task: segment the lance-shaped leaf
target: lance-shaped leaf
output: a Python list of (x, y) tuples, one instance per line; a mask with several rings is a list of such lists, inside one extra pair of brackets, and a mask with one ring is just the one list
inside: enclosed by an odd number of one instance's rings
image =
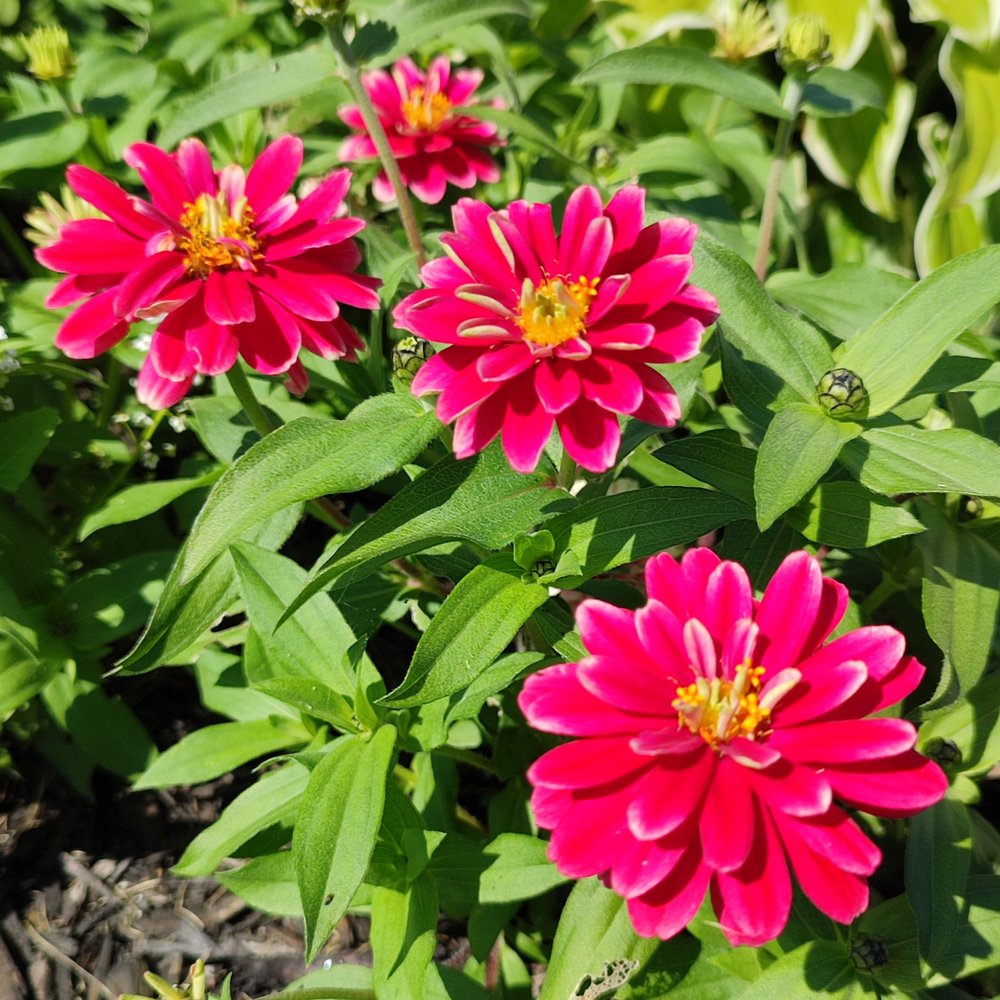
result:
[(313, 769), (302, 803), (293, 838), (292, 849), (306, 927), (306, 959), (310, 962), (344, 914), (369, 865), (383, 813), (387, 777), (394, 755), (396, 731), (390, 724), (379, 728), (369, 740), (361, 736), (341, 738)]
[(365, 400), (343, 421), (300, 418), (276, 430), (247, 450), (224, 474), (213, 489), (194, 524), (183, 557), (183, 582), (191, 579), (218, 554), (239, 538), (242, 532), (292, 504), (332, 493), (354, 492), (388, 476), (417, 455), (439, 427), (435, 416), (410, 397), (388, 394)]
[(372, 942), (375, 995), (382, 1000), (424, 1000), (427, 972), (434, 955), (438, 917), (438, 892), (434, 877), (425, 871), (402, 888), (379, 887), (375, 889), (372, 902)]

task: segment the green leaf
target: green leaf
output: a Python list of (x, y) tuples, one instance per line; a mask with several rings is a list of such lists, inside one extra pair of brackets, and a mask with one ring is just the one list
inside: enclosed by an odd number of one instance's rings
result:
[(280, 750), (303, 745), (308, 742), (309, 736), (302, 726), (288, 719), (271, 718), (249, 721), (224, 723), (204, 727), (189, 734), (157, 757), (133, 783), (133, 789), (162, 788), (174, 785), (193, 785), (216, 778), (251, 760), (268, 755)]
[(214, 470), (198, 477), (173, 479), (140, 484), (127, 488), (116, 494), (84, 520), (78, 534), (78, 540), (82, 541), (98, 530), (111, 525), (133, 522), (160, 510), (175, 500), (196, 489), (212, 485), (219, 477), (221, 470)]
[(580, 565), (580, 575), (586, 578), (605, 572), (617, 566), (661, 551), (669, 546), (691, 541), (729, 522), (750, 515), (748, 507), (739, 501), (722, 493), (691, 487), (652, 487), (598, 498), (582, 503), (575, 510), (549, 520), (546, 526), (555, 539), (557, 553), (564, 550), (573, 554)]
[(594, 877), (577, 882), (567, 900), (560, 919), (539, 1000), (569, 1000), (584, 976), (600, 973), (603, 963), (632, 958), (642, 964), (650, 958), (659, 943), (638, 937), (632, 928), (625, 900), (605, 887)]
[(1000, 760), (1000, 671), (988, 675), (962, 697), (947, 708), (943, 714), (936, 714), (922, 725), (919, 732), (919, 743), (923, 752), (928, 752), (937, 740), (952, 741), (960, 752), (960, 759), (947, 767), (949, 773), (960, 772), (974, 777), (987, 772)]
[(696, 479), (740, 500), (749, 506), (755, 502), (753, 490), (757, 451), (743, 445), (736, 433), (726, 430), (713, 430), (674, 440), (652, 454), (655, 458), (684, 472)]
[(0, 722), (6, 719), (8, 715), (39, 692), (63, 665), (54, 658), (39, 658), (37, 648), (37, 637), (28, 629), (6, 618), (0, 617)]
[(307, 962), (313, 959), (345, 912), (367, 869), (382, 818), (387, 776), (395, 751), (396, 729), (390, 725), (379, 727), (370, 740), (362, 737), (341, 737), (313, 770), (294, 832), (292, 848), (306, 926)]
[(294, 819), (311, 772), (297, 763), (290, 763), (265, 775), (249, 788), (237, 796), (223, 811), (218, 820), (195, 837), (173, 869), (176, 874), (185, 877), (211, 875), (221, 862), (255, 835), (273, 825), (290, 823)]
[(239, 869), (218, 872), (215, 877), (233, 893), (244, 900), (257, 910), (276, 915), (301, 917), (302, 909), (291, 851), (286, 850), (275, 853), (257, 856)]
[(386, 477), (418, 454), (439, 427), (436, 417), (411, 398), (388, 393), (365, 400), (343, 421), (301, 418), (282, 426), (257, 443), (228, 468), (210, 494), (191, 531), (183, 553), (182, 582), (190, 580), (245, 531), (290, 505), (330, 493), (354, 492)]
[(328, 586), (331, 580), (349, 573), (343, 583), (358, 579), (389, 560), (452, 540), (466, 540), (490, 549), (500, 549), (516, 536), (549, 518), (560, 507), (574, 503), (565, 491), (552, 488), (552, 473), (545, 470), (526, 475), (513, 471), (497, 441), (477, 457), (459, 462), (449, 455), (405, 487), (357, 529), (318, 570), (292, 605)]
[(987, 668), (1000, 620), (1000, 553), (972, 532), (947, 520), (928, 504), (922, 504), (919, 513), (928, 530), (918, 541), (924, 560), (922, 592), (922, 608), (929, 635), (945, 654), (954, 670), (962, 691), (967, 692), (980, 680)]
[(168, 150), (174, 147), (180, 140), (230, 116), (245, 111), (286, 103), (331, 86), (337, 66), (333, 52), (326, 46), (319, 46), (268, 60), (259, 65), (244, 71), (224, 76), (199, 91), (187, 95), (169, 107), (161, 122), (158, 144)]
[(825, 67), (810, 74), (803, 93), (803, 108), (814, 117), (842, 117), (851, 115), (865, 107), (885, 109), (885, 99), (881, 89), (875, 81), (861, 72)]
[(865, 487), (888, 496), (904, 493), (965, 493), (975, 496), (1000, 496), (1000, 446), (968, 430), (952, 428), (932, 430), (909, 426), (866, 429), (861, 438), (849, 443), (841, 453), (841, 460)]
[(463, 690), (479, 676), (507, 646), (524, 622), (547, 598), (547, 588), (537, 583), (522, 580), (523, 572), (507, 552), (492, 557), (463, 577), (444, 602), (418, 643), (409, 669), (401, 685), (382, 699), (380, 703), (396, 708), (423, 705)]
[(1000, 246), (991, 246), (965, 255), (949, 262), (914, 286), (865, 332), (851, 339), (837, 354), (837, 365), (854, 371), (861, 377), (869, 394), (869, 415), (874, 417), (889, 410), (905, 397), (952, 341), (1000, 300)]
[(532, 836), (514, 833), (503, 833), (492, 840), (484, 849), (484, 853), (490, 861), (489, 866), (481, 873), (479, 900), (484, 903), (503, 903), (533, 898), (568, 880), (548, 858), (546, 842)]
[(866, 994), (843, 944), (821, 940), (803, 946), (783, 955), (767, 967), (761, 975), (740, 996), (740, 1000), (773, 1000), (777, 997), (796, 997), (806, 995), (821, 995), (829, 1000), (860, 1000)]
[(757, 456), (754, 484), (758, 525), (764, 531), (783, 513), (799, 501), (829, 469), (846, 443), (861, 433), (862, 426), (850, 421), (833, 419), (815, 405), (792, 403), (779, 410), (768, 426)]
[(877, 939), (885, 946), (888, 957), (886, 962), (871, 970), (872, 977), (883, 986), (896, 987), (912, 995), (909, 991), (918, 990), (925, 982), (921, 973), (917, 927), (913, 911), (905, 895), (900, 895), (870, 908), (857, 921), (852, 930), (852, 934), (866, 934)]
[(653, 173), (674, 173), (706, 178), (724, 186), (728, 181), (728, 173), (709, 145), (702, 141), (684, 135), (662, 135), (641, 143), (633, 150), (619, 157), (607, 179), (609, 183), (615, 184), (633, 181), (635, 177)]
[(60, 420), (58, 411), (49, 407), (42, 407), (12, 416), (5, 416), (0, 422), (4, 445), (0, 453), (0, 489), (11, 492), (17, 489), (29, 474), (36, 461), (43, 452)]
[(647, 46), (615, 52), (596, 61), (582, 70), (573, 81), (578, 84), (621, 83), (627, 84), (678, 85), (697, 87), (725, 97), (744, 107), (779, 119), (789, 117), (789, 112), (783, 108), (777, 89), (762, 78), (712, 58), (700, 50), (678, 46)]
[(463, 114), (495, 124), (519, 138), (535, 144), (545, 151), (568, 164), (576, 165), (576, 161), (563, 149), (559, 146), (551, 132), (526, 114), (502, 108), (496, 108), (486, 105), (468, 105), (463, 108)]
[(371, 940), (373, 957), (375, 995), (381, 1000), (424, 1000), (428, 968), (432, 963), (435, 948), (438, 917), (438, 895), (434, 879), (428, 872), (424, 872), (401, 890), (385, 887), (376, 888), (373, 895)]
[[(869, 327), (913, 286), (913, 281), (895, 272), (886, 271), (867, 264), (853, 263), (840, 265), (821, 275), (813, 275), (803, 271), (780, 271), (769, 275), (766, 284), (767, 291), (780, 303), (796, 309), (825, 330), (842, 340), (847, 340)], [(858, 287), (864, 287), (865, 295), (857, 295)]]
[(964, 894), (972, 853), (970, 821), (966, 807), (960, 803), (946, 799), (920, 813), (911, 820), (905, 855), (905, 876), (907, 896), (916, 918), (922, 956), (937, 970), (939, 961), (946, 952), (961, 917), (959, 901)]
[[(186, 542), (171, 569), (147, 626), (133, 649), (118, 664), (119, 669), (131, 674), (145, 672), (189, 654), (193, 645), (199, 641), (218, 619), (230, 610), (239, 595), (236, 572), (232, 559), (228, 553), (221, 555), (188, 583), (180, 582)], [(281, 546), (299, 520), (299, 507), (291, 507), (244, 532), (244, 538), (272, 549)]]
[(356, 682), (354, 674), (345, 666), (345, 658), (357, 639), (334, 602), (325, 594), (318, 594), (304, 603), (278, 627), (289, 603), (301, 591), (307, 577), (306, 571), (287, 558), (252, 544), (241, 542), (232, 547), (231, 553), (239, 578), (249, 620), (257, 632), (269, 666), (275, 675), (285, 675), (319, 682), (343, 695), (353, 694)]
[(21, 170), (36, 169), (61, 165), (72, 159), (86, 142), (90, 132), (88, 121), (80, 116), (68, 121), (64, 112), (54, 111), (44, 111), (9, 117), (0, 126), (0, 178)]
[(735, 253), (701, 232), (696, 243), (694, 282), (710, 291), (718, 299), (721, 318), (718, 326), (724, 341), (735, 350), (748, 370), (747, 391), (754, 404), (764, 410), (775, 408), (776, 403), (795, 400), (810, 403), (816, 400), (816, 384), (824, 373), (834, 367), (830, 352), (822, 336), (815, 328), (782, 309), (765, 291), (748, 265)]
[(273, 698), (278, 699), (303, 713), (324, 721), (344, 732), (354, 732), (357, 728), (352, 707), (345, 697), (332, 690), (325, 683), (301, 677), (276, 677), (255, 682), (254, 689)]
[(822, 482), (809, 496), (786, 513), (787, 521), (810, 540), (822, 544), (845, 548), (868, 548), (892, 538), (922, 532), (924, 528), (917, 519), (901, 506), (874, 493), (851, 481)]

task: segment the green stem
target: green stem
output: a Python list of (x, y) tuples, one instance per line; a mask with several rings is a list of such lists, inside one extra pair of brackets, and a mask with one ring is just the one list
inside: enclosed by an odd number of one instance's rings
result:
[(790, 117), (780, 120), (776, 134), (774, 151), (768, 178), (762, 210), (758, 250), (755, 263), (755, 271), (759, 280), (763, 281), (766, 275), (769, 255), (773, 238), (782, 177), (791, 137), (798, 114), (806, 81), (804, 76), (790, 75), (787, 79), (783, 105)]
[(499, 776), (499, 771), (491, 761), (481, 755), (466, 749), (444, 744), (433, 749), (432, 753), (451, 758), (494, 776)]
[(902, 588), (894, 578), (884, 574), (882, 579), (876, 588), (860, 605), (860, 612), (866, 617), (870, 617), (872, 613), (882, 606), (890, 597)]
[(114, 356), (109, 354), (106, 383), (97, 417), (97, 426), (102, 429), (107, 427), (114, 412), (120, 389), (122, 374), (122, 364)]
[(725, 98), (721, 94), (716, 94), (713, 99), (703, 126), (703, 132), (705, 136), (710, 137), (714, 135), (718, 127), (725, 102)]
[(557, 475), (556, 486), (569, 491), (571, 490), (576, 478), (577, 464), (567, 451), (564, 450)]
[(265, 437), (275, 429), (273, 424), (256, 397), (245, 373), (237, 361), (226, 373), (227, 378), (237, 398), (260, 437)]
[(382, 165), (396, 195), (399, 214), (410, 245), (416, 254), (418, 265), (422, 268), (426, 261), (419, 229), (411, 200), (404, 184), (386, 134), (360, 76), (359, 68), (341, 29), (339, 21), (331, 19), (324, 22), (328, 37), (341, 65), (350, 91), (357, 105), (366, 128), (376, 148)]

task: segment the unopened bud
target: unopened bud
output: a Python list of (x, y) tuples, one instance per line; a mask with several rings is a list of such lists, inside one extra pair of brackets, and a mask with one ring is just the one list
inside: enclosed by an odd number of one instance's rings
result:
[(717, 40), (711, 54), (738, 64), (777, 47), (778, 38), (765, 6), (754, 0), (723, 0), (715, 8), (713, 17)]
[(941, 766), (946, 768), (960, 763), (962, 759), (962, 751), (953, 740), (937, 737), (929, 741), (923, 749), (924, 754)]
[(855, 933), (851, 939), (851, 948), (850, 955), (853, 963), (858, 970), (868, 972), (873, 971), (885, 965), (889, 959), (888, 947), (884, 940), (864, 933)]
[(28, 71), (39, 79), (46, 80), (60, 79), (71, 75), (76, 63), (67, 32), (61, 27), (54, 25), (47, 25), (36, 28), (30, 35), (19, 35), (18, 40), (28, 59)]
[(306, 18), (311, 18), (322, 21), (331, 20), (341, 15), (346, 9), (348, 5), (348, 0), (289, 0), (295, 12), (295, 18), (300, 21)]
[(825, 372), (816, 387), (818, 400), (830, 415), (838, 419), (864, 415), (868, 405), (868, 393), (861, 378), (854, 372), (842, 367)]
[(813, 14), (802, 14), (792, 19), (782, 33), (779, 48), (778, 59), (787, 71), (801, 73), (812, 71), (830, 60), (831, 54), (829, 50), (830, 38), (823, 20), (820, 16)]
[(967, 521), (974, 520), (982, 516), (985, 506), (981, 498), (964, 495), (960, 498), (958, 509), (958, 521)]
[(405, 385), (409, 385), (425, 362), (436, 352), (428, 341), (412, 336), (408, 336), (398, 342), (395, 346), (392, 353), (392, 364), (395, 377)]
[(31, 242), (42, 247), (47, 247), (58, 241), (61, 228), (65, 223), (90, 218), (107, 218), (102, 213), (75, 194), (65, 183), (61, 188), (61, 198), (57, 199), (47, 192), (40, 192), (39, 197), (40, 205), (25, 213), (24, 219), (28, 226), (23, 235)]

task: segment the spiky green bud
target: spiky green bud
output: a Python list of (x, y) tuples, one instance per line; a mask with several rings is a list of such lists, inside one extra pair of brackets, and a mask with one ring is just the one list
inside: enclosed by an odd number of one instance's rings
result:
[(829, 371), (824, 374), (817, 385), (816, 389), (819, 402), (832, 417), (839, 419), (863, 416), (868, 408), (868, 393), (861, 378), (854, 372), (844, 368), (838, 368)]
[(425, 362), (435, 353), (434, 349), (428, 341), (414, 336), (408, 336), (399, 341), (395, 346), (392, 353), (392, 361), (393, 373), (398, 380), (405, 385), (409, 385)]
[(348, 0), (289, 0), (295, 12), (295, 18), (300, 21), (306, 18), (310, 18), (321, 21), (331, 20), (340, 16), (346, 9), (348, 5)]
[(859, 971), (870, 972), (882, 967), (889, 961), (889, 954), (887, 944), (883, 939), (863, 933), (855, 933), (851, 939), (851, 948), (850, 955), (853, 963)]
[(33, 75), (42, 80), (53, 80), (65, 78), (71, 75), (76, 63), (66, 30), (56, 25), (39, 26), (29, 35), (18, 35), (18, 41), (28, 59), (27, 69)]
[(753, 0), (727, 0), (715, 8), (714, 23), (717, 41), (711, 55), (723, 58), (731, 62), (739, 63), (776, 48), (778, 38), (765, 6)]
[(792, 19), (782, 33), (779, 46), (778, 58), (788, 73), (807, 73), (830, 61), (831, 55), (829, 50), (830, 38), (823, 20), (820, 16), (813, 14), (802, 14)]

